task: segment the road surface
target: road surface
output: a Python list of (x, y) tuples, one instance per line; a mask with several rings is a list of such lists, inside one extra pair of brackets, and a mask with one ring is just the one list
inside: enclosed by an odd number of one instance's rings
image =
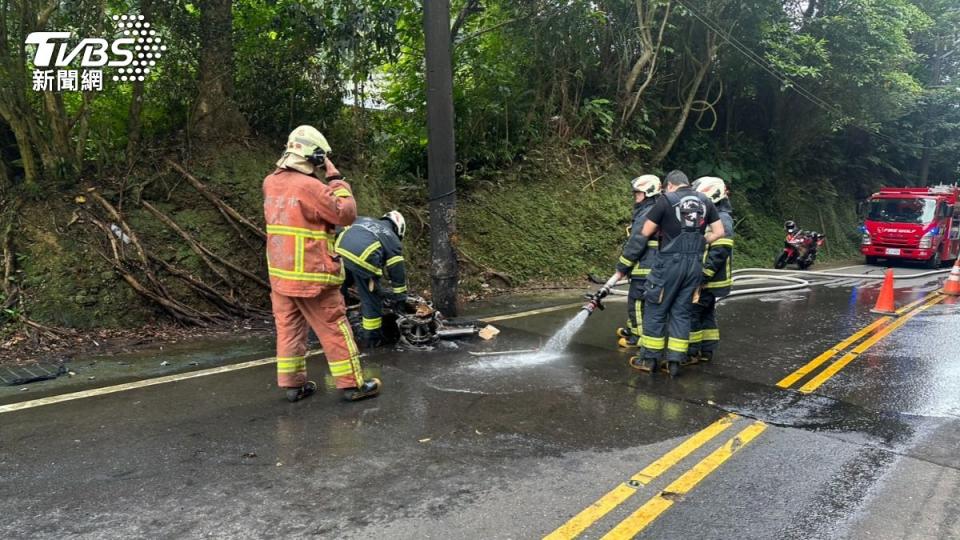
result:
[[(732, 299), (720, 306), (722, 345), (716, 362), (690, 367), (677, 379), (632, 371), (612, 334), (624, 317), (625, 304), (613, 301), (589, 320), (564, 355), (471, 356), (466, 352), (536, 348), (576, 313), (573, 307), (495, 320), (502, 333), (491, 342), (465, 342), (457, 349), (425, 353), (378, 351), (363, 359), (366, 370), (386, 383), (380, 399), (343, 404), (330, 386), (305, 402), (287, 404), (274, 385), (273, 367), (265, 360), (201, 376), (175, 375), (150, 386), (133, 385), (58, 397), (57, 383), (39, 383), (27, 393), (0, 393), (0, 538), (272, 538), (629, 538), (766, 539), (777, 538), (960, 538), (960, 307), (954, 299), (936, 295), (940, 278), (898, 279), (896, 297), (901, 314), (884, 319), (871, 314), (880, 282), (821, 278), (808, 290)], [(314, 379), (325, 373), (322, 357), (309, 361)], [(192, 357), (219, 356), (209, 349)], [(843, 272), (877, 271), (857, 266)]]

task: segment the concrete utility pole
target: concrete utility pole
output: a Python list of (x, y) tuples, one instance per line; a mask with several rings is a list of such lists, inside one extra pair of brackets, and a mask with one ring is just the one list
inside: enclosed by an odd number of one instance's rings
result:
[(455, 155), (452, 62), (450, 36), (450, 0), (424, 0), (424, 22), (426, 53), (427, 115), (428, 139), (428, 168), (430, 208), (431, 250), (431, 285), (434, 306), (447, 316), (457, 315), (458, 264), (451, 241), (455, 233)]

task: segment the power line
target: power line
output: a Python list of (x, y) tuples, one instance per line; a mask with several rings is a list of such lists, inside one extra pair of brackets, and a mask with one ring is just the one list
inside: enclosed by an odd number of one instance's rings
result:
[[(682, 5), (699, 21), (710, 30), (714, 32), (735, 49), (766, 72), (818, 107), (826, 111), (842, 117), (844, 113), (837, 105), (831, 104), (805, 88), (788, 75), (769, 63), (767, 60), (731, 35), (721, 29), (719, 23), (700, 13), (683, 0), (676, 0)], [(915, 149), (926, 150), (933, 150), (937, 148), (911, 143), (903, 142), (881, 133), (873, 131), (852, 121), (849, 124), (869, 134), (885, 140), (893, 144)]]

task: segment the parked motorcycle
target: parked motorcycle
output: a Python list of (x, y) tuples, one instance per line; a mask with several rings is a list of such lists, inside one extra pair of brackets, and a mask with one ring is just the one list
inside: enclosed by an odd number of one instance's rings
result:
[(786, 233), (783, 250), (774, 263), (775, 269), (781, 269), (790, 264), (796, 264), (800, 270), (806, 270), (814, 264), (818, 249), (824, 245), (826, 238), (824, 234), (813, 231), (804, 231), (799, 229), (793, 221), (787, 221), (784, 226)]

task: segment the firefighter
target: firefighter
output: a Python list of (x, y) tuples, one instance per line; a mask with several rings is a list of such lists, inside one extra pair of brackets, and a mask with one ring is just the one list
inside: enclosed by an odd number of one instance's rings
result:
[[(645, 285), (641, 343), (643, 354), (630, 359), (631, 365), (643, 371), (654, 372), (666, 348), (666, 368), (672, 376), (678, 375), (680, 363), (687, 360), (694, 296), (701, 283), (702, 259), (706, 245), (724, 236), (724, 230), (715, 206), (706, 196), (693, 190), (687, 176), (679, 170), (668, 173), (666, 194), (660, 197), (647, 215), (639, 239), (640, 250), (636, 257), (642, 257), (646, 249), (646, 241), (659, 231), (660, 235), (659, 254)], [(608, 282), (595, 294), (601, 298), (607, 295), (613, 283)]]
[(345, 304), (339, 289), (344, 280), (344, 271), (334, 252), (334, 227), (350, 225), (356, 217), (356, 205), (350, 186), (327, 157), (330, 147), (323, 135), (313, 127), (305, 125), (293, 129), (275, 171), (264, 179), (264, 208), (267, 233), (266, 250), (271, 286), (271, 298), (277, 333), (277, 362), (278, 386), (285, 389), (287, 399), (293, 403), (311, 395), (317, 390), (317, 383), (307, 380), (306, 359), (308, 329), (312, 328), (319, 338), (337, 388), (343, 390), (345, 400), (354, 401), (379, 395), (382, 384), (377, 378), (364, 379), (359, 359), (359, 352), (346, 316)]
[[(402, 240), (406, 231), (405, 220), (401, 213), (395, 210), (387, 213), (379, 219), (361, 217), (351, 226), (344, 229), (337, 238), (335, 248), (346, 266), (347, 278), (342, 288), (345, 297), (349, 287), (355, 283), (361, 302), (361, 321), (360, 342), (365, 347), (375, 347), (382, 343), (383, 305), (385, 296), (391, 299), (395, 305), (401, 306), (407, 302), (407, 291), (405, 265), (402, 253)], [(392, 293), (388, 296), (380, 286), (380, 279), (385, 273), (392, 285)]]
[(695, 316), (690, 335), (689, 363), (701, 361), (706, 362), (712, 360), (720, 339), (720, 334), (716, 318), (716, 302), (730, 293), (732, 285), (732, 254), (734, 246), (734, 230), (731, 205), (726, 186), (721, 178), (713, 177), (702, 177), (692, 184), (695, 190), (706, 195), (716, 206), (725, 233), (723, 238), (717, 239), (709, 244), (703, 260), (703, 282), (698, 301), (694, 307)]
[(661, 181), (656, 175), (647, 174), (630, 181), (634, 196), (634, 207), (631, 227), (628, 230), (628, 239), (624, 246), (616, 267), (615, 282), (629, 275), (630, 279), (627, 302), (627, 327), (617, 328), (618, 344), (621, 348), (629, 349), (638, 347), (641, 334), (643, 306), (643, 291), (646, 279), (656, 257), (658, 244), (657, 240), (646, 240), (646, 253), (640, 259), (635, 255), (639, 250), (640, 234), (647, 214), (653, 206), (661, 192)]

